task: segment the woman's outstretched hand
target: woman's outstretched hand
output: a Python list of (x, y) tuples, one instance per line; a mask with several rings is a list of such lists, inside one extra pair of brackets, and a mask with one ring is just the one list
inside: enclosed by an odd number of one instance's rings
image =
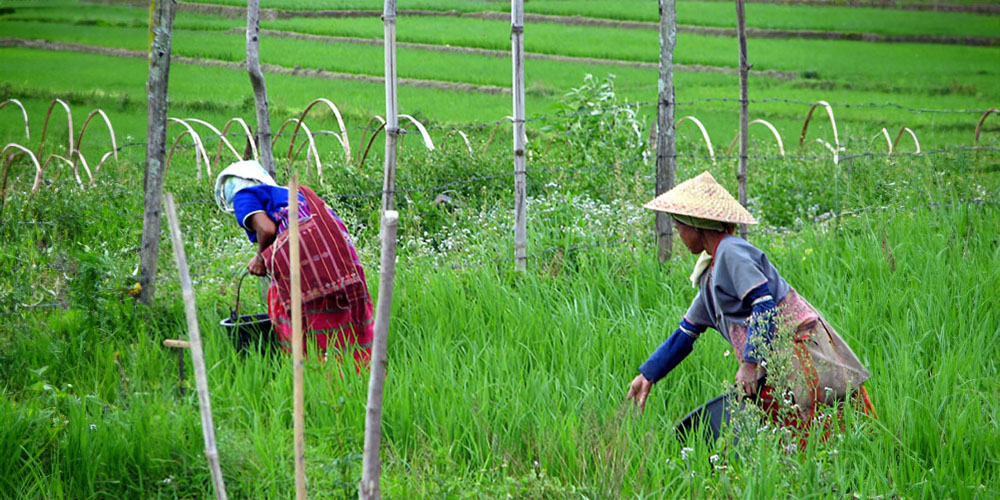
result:
[(627, 395), (627, 400), (632, 400), (634, 405), (639, 407), (641, 411), (644, 411), (645, 403), (652, 386), (652, 382), (645, 378), (641, 373), (635, 377), (631, 383)]
[(763, 371), (757, 363), (748, 362), (744, 361), (741, 365), (735, 377), (736, 389), (749, 397), (755, 396), (757, 392), (757, 380), (763, 375)]
[(249, 273), (258, 276), (266, 276), (267, 270), (262, 257), (259, 254), (252, 258), (247, 265)]

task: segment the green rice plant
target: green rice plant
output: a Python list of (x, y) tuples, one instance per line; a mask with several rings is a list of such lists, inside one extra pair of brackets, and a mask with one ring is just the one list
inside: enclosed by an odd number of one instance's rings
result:
[[(747, 26), (759, 28), (797, 30), (803, 29), (855, 33), (874, 33), (894, 35), (937, 34), (943, 35), (996, 37), (998, 25), (995, 18), (965, 13), (906, 11), (871, 8), (846, 8), (834, 6), (784, 5), (755, 4), (748, 7)], [(659, 19), (656, 3), (649, 0), (630, 0), (625, 2), (595, 1), (536, 0), (525, 4), (525, 13), (565, 16), (575, 16), (656, 23)], [(683, 25), (735, 27), (735, 9), (723, 2), (701, 1), (679, 1), (677, 5), (678, 23)], [(509, 12), (509, 5), (501, 1), (479, 2), (464, 2), (453, 0), (419, 0), (406, 5), (406, 9), (419, 10), (468, 12), (490, 11), (495, 12)], [(334, 10), (354, 9), (380, 11), (383, 3), (375, 1), (348, 0), (327, 3), (323, 8)], [(272, 8), (295, 10), (315, 10), (315, 5), (299, 0), (282, 0), (273, 4)], [(240, 5), (228, 0), (215, 0), (206, 3)]]

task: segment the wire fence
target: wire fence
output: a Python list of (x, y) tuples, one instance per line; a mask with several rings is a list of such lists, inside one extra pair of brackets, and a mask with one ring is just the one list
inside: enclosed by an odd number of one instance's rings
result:
[[(915, 210), (935, 210), (951, 208), (958, 206), (1000, 206), (1000, 200), (977, 197), (949, 202), (930, 202), (913, 206), (897, 205), (874, 205), (844, 210), (836, 213), (831, 212), (808, 218), (800, 225), (787, 227), (779, 226), (757, 227), (749, 231), (749, 236), (772, 235), (785, 235), (798, 233), (821, 224), (829, 224), (836, 221), (875, 212), (887, 213), (908, 212)], [(565, 245), (550, 245), (526, 255), (527, 259), (543, 265), (542, 259), (554, 259), (554, 264), (572, 254), (599, 252), (605, 253), (609, 248), (630, 248), (634, 250), (651, 249), (655, 244), (655, 236), (651, 231), (646, 234), (629, 237), (611, 237), (594, 241)], [(516, 259), (513, 255), (491, 257), (477, 256), (462, 260), (456, 252), (439, 254), (442, 258), (439, 265), (458, 270), (465, 270), (511, 263)], [(191, 274), (196, 281), (208, 278), (237, 279), (246, 271), (241, 267), (220, 271), (202, 271)], [(168, 276), (158, 277), (158, 282), (169, 281), (174, 279)]]
[[(842, 148), (836, 152), (838, 164), (864, 158), (924, 158), (973, 152), (998, 153), (1000, 147), (993, 146), (950, 145), (933, 150), (916, 152), (900, 152), (848, 151)], [(596, 165), (569, 166), (528, 169), (527, 176), (541, 180), (551, 175), (584, 173), (614, 169), (633, 169), (638, 166), (651, 167), (654, 162), (652, 154), (647, 153)], [(420, 185), (397, 187), (392, 193), (442, 192), (462, 186), (481, 184), (513, 178), (513, 170), (452, 179)], [(619, 238), (569, 245), (550, 246), (529, 254), (527, 258), (536, 260), (560, 253), (585, 251), (651, 242), (653, 237), (651, 233), (643, 237)], [(890, 109), (920, 114), (986, 114), (991, 109), (933, 109), (915, 108), (889, 102), (881, 103), (827, 103), (831, 106), (852, 109)], [(643, 101), (610, 106), (596, 107), (532, 117), (525, 121), (538, 123), (657, 105), (656, 101)], [(800, 154), (752, 154), (745, 156), (748, 160), (768, 162), (779, 161), (829, 161), (831, 154)], [(511, 119), (507, 117), (499, 120), (455, 126), (428, 126), (427, 130), (452, 131), (494, 128), (511, 123)], [(856, 208), (836, 214), (826, 214), (807, 220), (812, 224), (879, 210), (891, 210), (888, 205)], [(739, 160), (739, 155), (719, 154), (682, 153), (664, 156), (668, 158), (720, 161)], [(723, 97), (708, 97), (671, 103), (679, 108), (708, 103), (740, 104), (740, 99)], [(750, 104), (783, 104), (815, 107), (818, 102), (781, 98), (749, 99)], [(338, 193), (334, 196), (345, 199), (382, 197), (386, 192), (379, 186), (371, 191)], [(461, 268), (515, 260), (513, 255), (484, 259), (467, 263), (451, 263), (453, 267)], [(751, 231), (751, 234), (768, 233), (788, 233), (802, 230), (805, 225), (796, 227), (772, 227)], [(224, 137), (248, 137), (244, 132), (201, 135), (202, 142), (218, 140)], [(131, 141), (116, 146), (119, 152), (132, 148), (146, 148), (147, 142)], [(214, 203), (211, 198), (199, 198), (182, 202), (181, 206)], [(296, 139), (307, 135), (305, 131), (292, 134), (275, 134), (274, 137)], [(973, 198), (962, 203), (994, 205), (996, 201)], [(375, 133), (379, 128), (366, 126), (349, 129)], [(319, 130), (310, 135), (338, 135), (335, 131)], [(181, 149), (196, 148), (196, 144), (186, 143), (175, 146)], [(238, 272), (227, 272), (215, 276), (235, 276)], [(653, 172), (643, 173), (645, 178), (652, 178)], [(414, 133), (402, 128), (401, 134)], [(933, 209), (941, 204), (928, 204)]]

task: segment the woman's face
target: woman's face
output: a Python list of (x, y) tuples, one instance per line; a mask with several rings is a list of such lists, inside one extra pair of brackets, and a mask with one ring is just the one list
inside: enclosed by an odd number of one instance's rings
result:
[(703, 240), (700, 235), (698, 229), (684, 224), (674, 220), (674, 224), (683, 242), (692, 254), (698, 254), (705, 250)]

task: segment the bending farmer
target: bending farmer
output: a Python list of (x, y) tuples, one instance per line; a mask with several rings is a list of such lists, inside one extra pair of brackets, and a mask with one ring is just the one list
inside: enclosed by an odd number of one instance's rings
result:
[[(628, 397), (642, 408), (653, 384), (663, 378), (690, 353), (696, 340), (709, 327), (719, 331), (730, 344), (739, 362), (735, 377), (737, 391), (757, 399), (758, 405), (777, 423), (801, 429), (812, 420), (818, 404), (837, 405), (857, 390), (866, 410), (872, 410), (867, 395), (861, 384), (870, 376), (851, 349), (818, 312), (785, 281), (762, 251), (733, 234), (738, 223), (757, 224), (756, 220), (707, 171), (648, 202), (644, 207), (670, 214), (685, 246), (693, 253), (700, 255), (690, 278), (698, 292), (676, 330), (641, 366), (628, 391)], [(768, 380), (767, 360), (772, 356), (789, 360), (781, 380)], [(791, 342), (771, 344), (777, 332), (784, 332)]]
[[(363, 366), (368, 363), (373, 335), (372, 307), (362, 267), (345, 225), (309, 188), (302, 187), (298, 196), (298, 215), (301, 229), (300, 258), (302, 269), (302, 301), (303, 329), (315, 338), (321, 357), (331, 348), (341, 352), (352, 351), (354, 359)], [(272, 280), (268, 293), (268, 313), (285, 350), (291, 350), (292, 328), (290, 313), (289, 256), (286, 231), (288, 227), (288, 189), (277, 184), (255, 160), (234, 163), (220, 173), (215, 185), (215, 200), (222, 210), (234, 214), (237, 222), (245, 231), (250, 241), (258, 244), (258, 252), (248, 263), (249, 272), (258, 276), (270, 275)]]

